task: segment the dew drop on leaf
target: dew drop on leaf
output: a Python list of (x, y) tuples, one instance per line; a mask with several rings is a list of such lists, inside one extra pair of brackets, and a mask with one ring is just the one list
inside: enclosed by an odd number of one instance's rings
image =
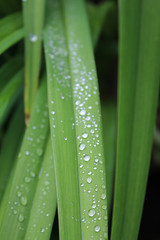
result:
[(37, 35), (33, 34), (31, 34), (30, 37), (30, 41), (32, 42), (36, 42), (38, 38)]
[(92, 178), (90, 177), (87, 178), (87, 183), (91, 183), (92, 182)]
[(30, 154), (29, 151), (26, 151), (25, 154), (27, 156), (31, 155)]
[(22, 193), (21, 195), (21, 192), (18, 191), (17, 194), (18, 197), (21, 197)]
[(82, 136), (83, 138), (87, 138), (88, 136), (88, 134), (87, 133), (83, 133)]
[(102, 194), (101, 197), (101, 199), (104, 199), (102, 200), (106, 199), (106, 195), (104, 194)]
[(19, 214), (18, 219), (19, 222), (23, 222), (24, 220), (24, 215), (23, 214)]
[(32, 170), (30, 173), (30, 176), (34, 178), (35, 176), (35, 174)]
[(90, 209), (88, 213), (89, 216), (92, 217), (95, 215), (95, 210), (94, 209)]
[(31, 181), (30, 177), (25, 177), (25, 183), (29, 183)]
[(38, 148), (37, 151), (38, 156), (42, 156), (43, 152), (43, 150)]
[(107, 208), (107, 206), (106, 205), (102, 205), (102, 209), (106, 210)]
[(82, 109), (84, 110), (82, 110), (78, 113), (83, 116), (84, 115), (86, 114), (86, 110)]
[(100, 230), (100, 226), (95, 226), (95, 229), (94, 227), (95, 232), (99, 232)]
[(84, 150), (86, 146), (85, 144), (80, 144), (80, 150)]
[(44, 233), (45, 231), (45, 229), (43, 227), (41, 230), (41, 233)]
[(90, 156), (87, 155), (84, 157), (84, 161), (89, 161), (90, 160)]
[(24, 206), (28, 205), (27, 204), (27, 197), (23, 195), (20, 200), (21, 204)]

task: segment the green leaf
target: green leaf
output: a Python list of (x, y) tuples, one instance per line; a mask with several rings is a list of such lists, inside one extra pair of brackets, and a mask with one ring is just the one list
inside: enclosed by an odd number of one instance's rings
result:
[(54, 164), (52, 151), (51, 140), (49, 136), (49, 138), (44, 157), (38, 178), (37, 186), (32, 206), (32, 210), (30, 216), (24, 240), (34, 239), (43, 240), (48, 240), (50, 237), (51, 232), (52, 228), (52, 224), (55, 216), (56, 206), (56, 190), (55, 183), (54, 168)]
[[(79, 230), (79, 220), (73, 223), (71, 219), (73, 208), (78, 208), (72, 200), (73, 205), (69, 204), (69, 199), (75, 199), (80, 200), (82, 232), (83, 239), (89, 239), (91, 236), (97, 239), (102, 236), (107, 238), (107, 214), (106, 209), (105, 170), (103, 160), (103, 155), (101, 133), (101, 124), (99, 112), (100, 111), (99, 104), (97, 81), (95, 72), (95, 68), (89, 33), (88, 25), (84, 11), (84, 6), (79, 1), (77, 7), (71, 2), (62, 3), (64, 12), (60, 13), (61, 9), (58, 2), (49, 2), (49, 6), (47, 11), (48, 15), (48, 19), (44, 37), (45, 45), (45, 52), (47, 63), (48, 87), (50, 115), (51, 134), (54, 154), (58, 153), (55, 159), (56, 181), (57, 187), (60, 230), (60, 239), (70, 239), (81, 238), (81, 234), (74, 230), (78, 227)], [(76, 169), (75, 154), (77, 154), (78, 161), (79, 181), (80, 194), (78, 199), (77, 194), (78, 187), (76, 177)], [(79, 27), (80, 33), (82, 28), (87, 37), (84, 41), (82, 36), (77, 32)], [(77, 139), (77, 152), (74, 146), (75, 142), (75, 136)], [(73, 22), (68, 22), (69, 17), (73, 17)], [(72, 23), (79, 22), (78, 27)], [(66, 45), (68, 41), (69, 45), (69, 52)], [(64, 30), (64, 25), (67, 29), (69, 28), (68, 32)], [(82, 20), (79, 15), (79, 10), (82, 15)], [(62, 17), (65, 13), (64, 24)], [(58, 145), (63, 149), (60, 152)], [(75, 32), (70, 32), (70, 27)], [(53, 15), (50, 16), (49, 9)], [(64, 200), (62, 192), (66, 197)], [(77, 49), (80, 44), (80, 51)], [(72, 105), (74, 109), (74, 116), (73, 114)], [(68, 5), (71, 9), (66, 9)], [(71, 49), (72, 45), (76, 49)], [(79, 78), (79, 73), (83, 74)], [(69, 224), (74, 224), (74, 228)], [(76, 130), (76, 136), (73, 135)], [(71, 158), (67, 159), (70, 154)], [(73, 35), (75, 38), (73, 43)], [(73, 56), (75, 53), (76, 59)], [(79, 90), (80, 95), (77, 95)], [(65, 39), (65, 32), (67, 37)], [(84, 90), (84, 93), (80, 92)]]
[(6, 185), (9, 178), (10, 172), (14, 163), (15, 158), (17, 157), (17, 153), (21, 144), (22, 136), (23, 138), (24, 128), (24, 117), (22, 113), (23, 113), (23, 106), (21, 103), (16, 110), (16, 111), (11, 120), (8, 128), (6, 133), (5, 134), (4, 139), (2, 143), (0, 157), (0, 202), (1, 202), (4, 190), (5, 190)]
[(90, 239), (92, 236), (94, 239), (107, 238), (107, 212), (106, 189), (106, 181), (104, 160), (102, 140), (102, 132), (100, 108), (99, 93), (92, 46), (91, 40), (89, 32), (89, 27), (85, 10), (85, 6), (82, 0), (75, 1), (71, 0), (62, 1), (63, 4), (64, 18), (66, 29), (66, 35), (68, 44), (70, 69), (71, 76), (75, 121), (75, 125), (77, 140), (77, 146), (79, 170), (80, 200), (82, 223), (82, 235), (84, 239)]
[(44, 35), (45, 54), (47, 65), (48, 94), (50, 118), (50, 122), (52, 145), (54, 157), (55, 167), (56, 187), (57, 191), (58, 213), (60, 233), (60, 239), (70, 240), (81, 239), (80, 207), (79, 200), (78, 170), (76, 143), (76, 135), (74, 125), (74, 117), (72, 97), (70, 77), (68, 58), (68, 53), (66, 43), (63, 21), (62, 20), (62, 14), (60, 8), (60, 3), (57, 1), (48, 1), (47, 6), (47, 22)]
[(9, 83), (5, 86), (1, 92), (0, 97), (0, 126), (2, 125), (5, 119), (11, 108), (17, 99), (19, 95), (22, 90), (23, 72), (23, 70), (21, 70), (13, 76)]
[(21, 28), (8, 35), (1, 40), (0, 41), (0, 54), (1, 54), (7, 50), (8, 48), (12, 46), (19, 41), (24, 37), (24, 32), (23, 28)]
[[(43, 81), (37, 95), (33, 109), (31, 118), (26, 131), (19, 155), (17, 161), (14, 172), (13, 176), (8, 184), (9, 186), (7, 197), (3, 199), (2, 205), (0, 211), (0, 239), (6, 239), (11, 240), (24, 239), (25, 232), (27, 227), (31, 210), (32, 205), (37, 183), (37, 180), (45, 147), (49, 129), (48, 116), (46, 89), (46, 85), (45, 81)], [(42, 189), (43, 194), (44, 193), (45, 189)]]
[(116, 148), (115, 150), (116, 144), (116, 108), (115, 104), (113, 100), (112, 101), (110, 100), (107, 104), (103, 104), (102, 107), (103, 132), (104, 146), (104, 152), (106, 167), (106, 175), (107, 191), (108, 199), (107, 197), (107, 201), (108, 213), (110, 217), (111, 215), (112, 201), (113, 195), (113, 191), (115, 172), (115, 166)]
[(25, 106), (26, 120), (28, 120), (36, 94), (37, 89), (39, 80), (40, 63), (41, 59), (41, 44), (43, 23), (44, 19), (45, 5), (45, 0), (26, 0), (28, 1), (23, 1), (23, 14), (25, 33)]
[(5, 64), (4, 63), (0, 69), (0, 76), (3, 76), (0, 81), (0, 93), (4, 87), (13, 76), (20, 68), (21, 66), (22, 68), (23, 59), (19, 56), (17, 56), (13, 58), (8, 61)]
[(122, 240), (134, 240), (138, 238), (138, 234), (142, 212), (144, 200), (152, 147), (153, 132), (155, 124), (159, 86), (159, 77), (160, 73), (159, 66), (160, 50), (159, 45), (160, 23), (159, 15), (160, 9), (160, 2), (152, 4), (149, 0), (143, 1), (134, 0), (130, 1), (124, 0), (120, 0), (120, 46), (119, 81), (118, 104), (118, 129), (117, 152), (116, 177), (115, 186), (113, 219), (112, 220), (112, 229), (111, 240)]
[(7, 16), (0, 20), (0, 39), (2, 39), (7, 36), (14, 32), (16, 30), (22, 27), (22, 16), (21, 12), (17, 12)]

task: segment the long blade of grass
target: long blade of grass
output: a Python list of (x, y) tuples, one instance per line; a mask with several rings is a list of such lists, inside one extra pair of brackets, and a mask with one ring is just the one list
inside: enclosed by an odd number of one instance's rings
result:
[(15, 31), (16, 30), (22, 27), (22, 16), (21, 12), (18, 12), (14, 13), (0, 20), (0, 39), (2, 39), (8, 35), (9, 35)]
[(0, 93), (4, 87), (8, 82), (16, 73), (20, 68), (21, 67), (22, 67), (23, 60), (20, 56), (16, 56), (18, 57), (15, 57), (8, 61), (4, 64), (2, 66), (0, 69), (0, 76), (3, 76), (0, 81)]
[(50, 136), (49, 138), (44, 157), (38, 178), (38, 181), (36, 191), (34, 198), (34, 203), (33, 201), (32, 209), (29, 220), (29, 223), (27, 227), (26, 234), (24, 239), (27, 240), (33, 239), (44, 240), (48, 240), (50, 236), (52, 228), (53, 221), (55, 216), (56, 206), (56, 189), (55, 185), (54, 166), (53, 156), (51, 142)]
[[(24, 239), (24, 237), (30, 214), (35, 191), (37, 183), (38, 174), (40, 169), (41, 163), (43, 156), (46, 140), (48, 136), (49, 127), (48, 118), (48, 113), (46, 93), (46, 85), (45, 81), (43, 81), (37, 95), (33, 109), (32, 116), (28, 125), (19, 155), (11, 184), (9, 181), (10, 186), (9, 193), (7, 199), (4, 199), (2, 206), (0, 210), (0, 239), (6, 239), (10, 240), (19, 239)], [(43, 194), (45, 191), (43, 188), (42, 190)]]
[(115, 161), (116, 153), (115, 155), (116, 149), (116, 107), (114, 101), (112, 100), (106, 104), (102, 105), (102, 110), (103, 130), (104, 148), (104, 152), (106, 167), (106, 173), (107, 193), (108, 197), (107, 200), (107, 204), (109, 218), (111, 216), (111, 212), (112, 204), (114, 180), (115, 166)]
[(7, 50), (8, 48), (12, 46), (19, 41), (24, 37), (24, 32), (23, 28), (19, 28), (19, 29), (15, 31), (1, 40), (0, 41), (0, 54), (1, 54)]
[(10, 124), (6, 133), (4, 137), (4, 139), (2, 143), (0, 157), (0, 202), (1, 202), (6, 185), (14, 162), (14, 160), (17, 156), (17, 153), (19, 149), (24, 131), (24, 121), (23, 110), (23, 106), (24, 105), (20, 104), (17, 109), (14, 115), (11, 120)]
[(153, 134), (157, 105), (159, 85), (159, 77), (160, 73), (159, 66), (160, 50), (159, 45), (160, 23), (159, 15), (160, 9), (160, 2), (152, 4), (149, 0), (143, 1), (132, 1), (120, 0), (120, 53), (119, 76), (118, 119), (117, 161), (116, 172), (115, 193), (111, 240), (120, 240), (137, 239), (143, 206), (151, 154)]
[(82, 235), (84, 239), (94, 239), (107, 238), (107, 212), (106, 189), (106, 181), (104, 159), (102, 141), (101, 121), (99, 99), (99, 94), (92, 45), (89, 32), (89, 28), (86, 14), (84, 2), (80, 0), (76, 1), (70, 0), (64, 1), (62, 0), (63, 6), (65, 26), (66, 26), (66, 34), (68, 43), (70, 68), (72, 87), (75, 121), (75, 126), (77, 138), (77, 146), (79, 170), (80, 196), (80, 200), (82, 223)]
[(23, 76), (23, 70), (20, 70), (19, 72), (14, 75), (10, 81), (4, 88), (1, 92), (0, 97), (0, 126), (2, 125), (8, 113), (13, 105), (17, 99), (19, 95), (22, 90)]
[(40, 64), (41, 58), (41, 41), (42, 37), (41, 33), (43, 25), (44, 18), (45, 4), (45, 0), (26, 0), (28, 1), (23, 1), (23, 15), (25, 31), (25, 107), (26, 121), (28, 121), (29, 115), (30, 114), (36, 93), (38, 85), (39, 79)]
[(60, 235), (60, 239), (70, 240), (81, 239), (81, 228), (80, 215), (79, 196), (78, 173), (76, 143), (75, 139), (76, 137), (74, 125), (74, 115), (72, 102), (72, 98), (68, 57), (64, 28), (62, 18), (62, 14), (60, 10), (60, 3), (57, 1), (48, 1), (47, 6), (47, 22), (44, 35), (45, 53), (47, 64), (48, 88), (48, 94), (50, 118), (50, 122), (52, 143), (55, 165), (55, 171), (57, 195)]

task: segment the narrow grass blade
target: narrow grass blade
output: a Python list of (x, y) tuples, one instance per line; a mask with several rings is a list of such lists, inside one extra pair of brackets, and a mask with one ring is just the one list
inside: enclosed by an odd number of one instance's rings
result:
[(89, 33), (89, 28), (84, 3), (80, 0), (76, 1), (70, 0), (64, 1), (62, 0), (63, 6), (65, 26), (66, 26), (66, 34), (68, 43), (70, 68), (72, 84), (75, 120), (75, 126), (77, 138), (78, 161), (79, 167), (80, 198), (81, 213), (82, 221), (82, 235), (84, 239), (94, 239), (107, 238), (107, 212), (106, 189), (106, 181), (104, 159), (102, 141), (101, 118), (100, 111), (99, 94), (92, 45)]
[(50, 237), (53, 221), (55, 216), (56, 208), (56, 189), (55, 185), (54, 166), (52, 149), (50, 136), (49, 138), (45, 152), (44, 158), (42, 164), (38, 178), (38, 181), (31, 212), (29, 220), (29, 223), (27, 227), (26, 234), (24, 239), (27, 240), (33, 239), (44, 240), (48, 240)]
[(18, 12), (14, 13), (0, 20), (0, 39), (2, 39), (7, 36), (14, 32), (16, 30), (20, 28), (22, 28), (22, 16), (21, 12)]
[(116, 179), (115, 186), (115, 194), (112, 227), (112, 231), (111, 240), (128, 240), (137, 239), (143, 206), (147, 179), (151, 155), (153, 134), (157, 105), (159, 85), (159, 77), (160, 73), (159, 66), (160, 50), (159, 45), (160, 23), (159, 15), (160, 9), (160, 3), (158, 2), (151, 4), (150, 0), (142, 1), (135, 0), (131, 1), (121, 0), (120, 3), (120, 53), (119, 76), (118, 111), (118, 131), (117, 154)]
[(38, 85), (39, 77), (40, 66), (41, 54), (41, 41), (42, 37), (41, 33), (43, 25), (44, 18), (45, 4), (45, 0), (26, 0), (28, 1), (23, 1), (23, 13), (25, 32), (25, 105), (26, 121), (29, 117), (29, 113), (30, 114), (36, 93)]
[(115, 3), (112, 1), (108, 1), (103, 3), (96, 5), (98, 4), (88, 3), (87, 7), (88, 11), (89, 22), (90, 24), (91, 33), (92, 37), (93, 44), (95, 47), (98, 41), (99, 36), (103, 26), (104, 21), (106, 17), (110, 12), (114, 7), (115, 9)]
[(0, 93), (4, 87), (8, 82), (16, 73), (20, 68), (21, 66), (22, 68), (23, 59), (19, 56), (17, 56), (8, 61), (4, 64), (1, 66), (0, 71), (0, 76), (3, 76), (0, 81)]
[(113, 195), (114, 177), (115, 171), (116, 143), (116, 107), (114, 101), (112, 100), (106, 104), (102, 105), (102, 110), (103, 130), (104, 148), (104, 152), (106, 167), (106, 173), (107, 193), (107, 197), (108, 195), (107, 202), (108, 213), (110, 217), (111, 215), (112, 201)]
[(19, 95), (22, 90), (23, 76), (23, 70), (21, 70), (17, 73), (16, 73), (10, 81), (4, 88), (1, 92), (0, 97), (0, 126), (1, 126), (7, 115), (13, 105), (17, 99)]
[(24, 131), (24, 121), (23, 110), (23, 106), (24, 105), (20, 104), (17, 109), (15, 113), (12, 118), (6, 133), (4, 137), (4, 139), (2, 143), (0, 157), (0, 202), (1, 202), (4, 190), (5, 190), (6, 185), (9, 178), (10, 172), (13, 166), (14, 160), (17, 156), (17, 155), (21, 142)]
[(9, 47), (13, 46), (13, 45), (21, 40), (24, 36), (24, 32), (23, 28), (19, 28), (19, 29), (15, 31), (1, 40), (0, 41), (0, 54), (1, 54), (6, 51)]
[[(37, 95), (33, 109), (31, 118), (26, 131), (24, 138), (15, 169), (11, 184), (9, 181), (10, 186), (8, 198), (3, 200), (2, 206), (0, 210), (0, 239), (5, 240), (3, 239), (11, 240), (24, 239), (24, 237), (30, 214), (33, 200), (37, 183), (38, 174), (41, 166), (41, 161), (43, 156), (46, 140), (48, 136), (49, 127), (48, 118), (48, 114), (46, 94), (46, 85), (45, 81), (43, 81)], [(42, 193), (46, 191), (42, 189)]]
[(76, 143), (76, 136), (74, 124), (74, 117), (70, 77), (68, 57), (64, 28), (62, 20), (62, 14), (60, 10), (60, 3), (56, 0), (54, 1), (48, 1), (47, 6), (47, 22), (44, 35), (45, 53), (47, 64), (48, 88), (48, 94), (50, 118), (50, 122), (52, 143), (55, 165), (55, 171), (58, 207), (58, 213), (60, 233), (60, 240), (81, 240), (81, 228), (80, 215), (79, 196), (78, 173)]

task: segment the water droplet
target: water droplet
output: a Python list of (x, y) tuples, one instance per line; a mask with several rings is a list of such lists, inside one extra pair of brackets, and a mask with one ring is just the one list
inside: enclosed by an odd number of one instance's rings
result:
[(95, 210), (94, 209), (90, 209), (88, 213), (89, 216), (92, 217), (95, 215)]
[(100, 226), (95, 226), (95, 229), (94, 227), (95, 232), (99, 232), (100, 230)]
[(93, 203), (92, 208), (96, 208), (96, 204), (94, 204)]
[(34, 178), (36, 174), (35, 173), (31, 171), (30, 174), (30, 176)]
[(74, 103), (77, 105), (81, 104), (80, 103), (80, 101), (78, 100)]
[(104, 233), (104, 237), (106, 240), (108, 236), (107, 233)]
[(56, 113), (53, 111), (51, 111), (51, 114), (54, 115)]
[(108, 208), (106, 207), (108, 206), (104, 205), (103, 204), (102, 209), (106, 210)]
[(49, 181), (45, 181), (45, 184), (46, 186), (50, 184)]
[(91, 118), (92, 117), (88, 116), (86, 118), (87, 121), (91, 120)]
[(84, 150), (86, 146), (85, 144), (80, 144), (80, 150)]
[(67, 137), (64, 137), (65, 142), (67, 139)]
[(14, 213), (15, 216), (17, 214), (17, 210), (14, 210), (13, 214)]
[(43, 152), (43, 150), (38, 148), (37, 151), (38, 156), (42, 156)]
[(31, 34), (30, 37), (30, 41), (32, 42), (36, 42), (38, 38), (37, 35), (33, 34)]
[(88, 134), (87, 133), (83, 133), (82, 136), (83, 138), (87, 138), (88, 136)]
[(106, 195), (104, 194), (102, 194), (101, 197), (101, 199), (104, 199), (102, 200), (106, 199)]
[(27, 197), (26, 196), (22, 196), (20, 200), (21, 204), (24, 206), (28, 205), (27, 204)]
[(87, 178), (87, 183), (91, 183), (92, 182), (92, 178), (90, 177)]
[(30, 177), (25, 177), (25, 183), (29, 183), (31, 181)]
[(82, 109), (84, 110), (82, 110), (78, 113), (83, 116), (84, 115), (86, 114), (86, 110)]
[(63, 94), (61, 92), (61, 98), (63, 101), (64, 98)]
[(24, 215), (23, 214), (19, 214), (18, 219), (19, 222), (23, 222), (24, 220)]
[(90, 156), (87, 155), (84, 157), (84, 161), (89, 161), (90, 160)]
[(29, 151), (26, 151), (25, 154), (27, 156), (31, 155), (30, 154)]
[(45, 231), (45, 229), (43, 227), (41, 230), (41, 233), (44, 233)]
[(18, 197), (21, 197), (22, 193), (21, 195), (21, 192), (18, 191), (17, 194)]

